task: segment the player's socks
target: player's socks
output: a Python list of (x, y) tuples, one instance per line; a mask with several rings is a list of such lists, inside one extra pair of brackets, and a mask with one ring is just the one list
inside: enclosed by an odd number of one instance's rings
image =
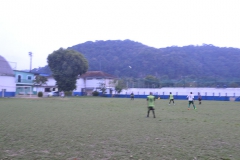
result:
[(150, 110), (148, 110), (147, 117), (149, 117)]

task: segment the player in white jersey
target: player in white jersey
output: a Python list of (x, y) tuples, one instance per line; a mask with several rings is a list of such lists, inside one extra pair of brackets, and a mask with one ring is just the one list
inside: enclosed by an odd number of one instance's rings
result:
[(190, 105), (193, 104), (194, 109), (197, 109), (194, 104), (194, 96), (191, 91), (190, 93), (187, 97), (189, 102), (188, 110), (190, 110)]

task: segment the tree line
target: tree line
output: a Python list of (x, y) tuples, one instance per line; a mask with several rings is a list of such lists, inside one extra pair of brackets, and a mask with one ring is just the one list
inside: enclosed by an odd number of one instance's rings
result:
[[(126, 80), (127, 83), (138, 81), (138, 85), (141, 81), (145, 81), (144, 84), (148, 85), (161, 87), (162, 86), (174, 86), (193, 85), (189, 83), (195, 82), (197, 86), (220, 86), (229, 85), (236, 86), (240, 85), (239, 81), (240, 75), (240, 49), (237, 48), (217, 47), (210, 44), (204, 44), (200, 46), (195, 46), (191, 45), (182, 47), (174, 46), (163, 48), (155, 48), (136, 42), (129, 40), (119, 41), (121, 40), (110, 40), (106, 41), (98, 41), (92, 42), (90, 41), (67, 48), (82, 53), (88, 62), (88, 70), (99, 70), (114, 75), (119, 78)], [(51, 74), (51, 71), (48, 66), (37, 68), (38, 72), (47, 73)], [(154, 79), (153, 83), (150, 82)]]

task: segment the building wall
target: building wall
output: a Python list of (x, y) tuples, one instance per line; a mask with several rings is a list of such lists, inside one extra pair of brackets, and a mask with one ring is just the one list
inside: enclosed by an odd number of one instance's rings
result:
[(85, 88), (84, 79), (77, 79), (76, 86), (76, 88), (73, 92), (74, 96), (75, 95), (81, 96), (82, 94), (82, 88)]
[[(80, 96), (84, 94), (83, 91), (83, 89), (90, 89), (94, 91), (95, 89), (96, 91), (98, 87), (99, 88), (101, 83), (104, 83), (106, 88), (114, 88), (112, 83), (109, 82), (112, 82), (112, 79), (96, 78), (88, 78), (84, 79), (80, 78), (82, 79), (78, 79), (76, 84), (77, 86), (76, 90), (73, 91), (73, 93), (76, 97), (76, 95)], [(110, 92), (110, 90), (108, 89), (106, 91), (108, 95)]]
[(44, 83), (42, 86), (34, 87), (33, 90), (37, 92), (41, 92), (39, 91), (43, 92), (44, 96), (45, 95), (50, 92), (52, 91), (56, 91), (58, 90), (56, 86), (56, 80), (52, 77), (47, 77), (48, 80), (45, 85)]
[(240, 88), (130, 88), (125, 90), (124, 90), (119, 94), (118, 94), (115, 96), (122, 97), (129, 97), (132, 92), (133, 92), (136, 98), (146, 98), (147, 94), (148, 96), (151, 91), (156, 97), (160, 97), (162, 99), (168, 99), (169, 97), (169, 93), (172, 92), (172, 95), (173, 93), (175, 99), (182, 99), (186, 100), (186, 96), (191, 92), (196, 96), (196, 99), (199, 91), (201, 95), (203, 100), (212, 100), (229, 101), (231, 97), (232, 98), (235, 98), (235, 101), (240, 101)]
[[(37, 93), (33, 91), (33, 81), (35, 77), (35, 75), (34, 74), (30, 72), (26, 72), (22, 71), (14, 70), (15, 79), (16, 87), (16, 95), (24, 95), (31, 94), (35, 94)], [(31, 86), (30, 88), (28, 87), (23, 87), (26, 86)]]
[(86, 79), (85, 83), (86, 81), (86, 88), (96, 88), (100, 87), (100, 84), (103, 83), (106, 85), (106, 80), (104, 79), (99, 79), (94, 78), (90, 79)]
[[(0, 97), (11, 97), (15, 96), (16, 89), (15, 78), (16, 77), (6, 76), (0, 76)], [(3, 96), (2, 90), (4, 89), (6, 90)]]
[[(20, 71), (14, 70), (15, 77), (15, 81), (17, 85), (33, 85), (34, 75), (33, 73)], [(18, 78), (18, 76), (21, 76), (21, 79)]]
[(56, 80), (52, 77), (48, 77), (48, 81), (46, 83), (47, 85), (45, 86), (56, 86)]
[(160, 95), (169, 95), (169, 94), (171, 91), (173, 95), (187, 95), (191, 92), (193, 92), (194, 95), (197, 95), (199, 91), (201, 95), (204, 96), (240, 96), (240, 88), (130, 88), (126, 90), (124, 90), (119, 94), (130, 94), (133, 92), (135, 93), (133, 94), (147, 95), (151, 92), (153, 92), (153, 94)]

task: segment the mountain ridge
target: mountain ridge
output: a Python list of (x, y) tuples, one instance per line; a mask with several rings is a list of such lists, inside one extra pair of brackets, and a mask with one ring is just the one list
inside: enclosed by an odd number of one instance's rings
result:
[[(202, 46), (196, 45), (198, 46), (190, 45), (181, 47), (175, 46), (159, 48), (150, 47), (139, 42), (135, 42), (130, 40), (106, 40), (94, 41), (96, 42), (89, 41), (69, 47), (67, 48), (75, 50), (83, 54), (89, 63), (89, 70), (100, 70), (118, 77), (126, 77), (143, 78), (148, 75), (152, 75), (158, 78), (167, 77), (170, 79), (178, 79), (182, 77), (191, 76), (198, 78), (208, 77), (227, 78), (240, 78), (240, 49), (231, 47), (219, 47), (209, 44), (203, 44)], [(38, 69), (39, 72), (47, 67), (47, 66)]]

